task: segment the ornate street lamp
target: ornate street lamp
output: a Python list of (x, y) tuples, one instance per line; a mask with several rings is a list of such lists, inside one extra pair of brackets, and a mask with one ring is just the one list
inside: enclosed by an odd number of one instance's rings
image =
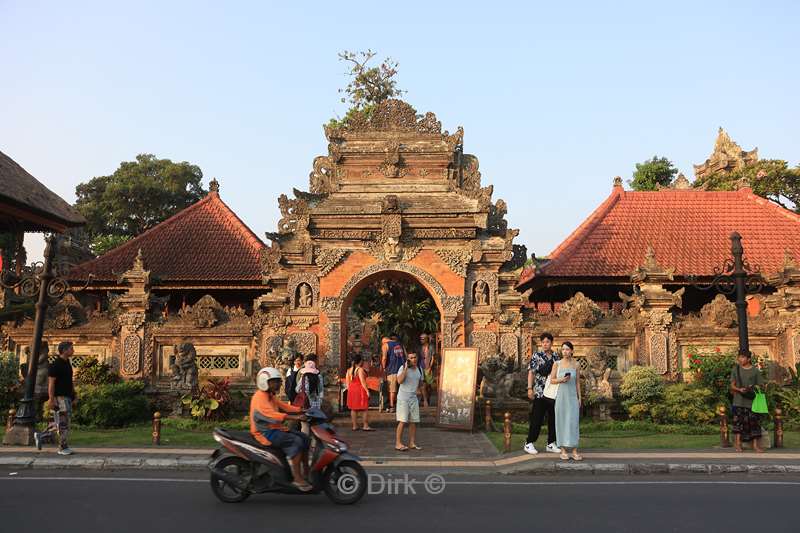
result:
[(702, 290), (714, 289), (723, 294), (727, 295), (736, 294), (736, 304), (739, 344), (739, 352), (749, 352), (748, 322), (746, 297), (747, 293), (754, 294), (760, 292), (766, 283), (757, 265), (753, 269), (745, 258), (740, 234), (734, 231), (730, 236), (732, 258), (726, 260), (722, 267), (715, 267), (713, 278), (710, 283), (699, 283), (694, 275), (688, 278), (694, 286)]
[[(61, 243), (61, 237), (50, 235), (46, 238), (46, 244), (43, 263), (36, 263), (24, 269), (19, 276), (10, 272), (0, 272), (0, 285), (5, 289), (18, 289), (22, 295), (30, 298), (38, 294), (38, 300), (35, 306), (35, 320), (27, 371), (24, 394), (17, 411), (13, 426), (5, 435), (3, 444), (22, 445), (32, 445), (36, 419), (35, 389), (38, 363), (44, 327), (48, 306), (57, 302), (71, 289), (65, 277), (72, 265), (65, 263), (54, 264), (54, 256)], [(91, 274), (85, 285), (77, 290), (84, 290), (92, 280)]]

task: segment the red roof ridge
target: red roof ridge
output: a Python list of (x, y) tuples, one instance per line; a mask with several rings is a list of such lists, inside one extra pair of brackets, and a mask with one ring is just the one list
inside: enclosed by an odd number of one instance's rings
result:
[(597, 224), (601, 222), (604, 218), (626, 191), (621, 187), (613, 187), (612, 191), (608, 198), (595, 209), (584, 222), (580, 225), (557, 247), (548, 255), (550, 261), (541, 267), (540, 272), (546, 271), (549, 265), (557, 263), (559, 256), (570, 248), (579, 245), (592, 231)]

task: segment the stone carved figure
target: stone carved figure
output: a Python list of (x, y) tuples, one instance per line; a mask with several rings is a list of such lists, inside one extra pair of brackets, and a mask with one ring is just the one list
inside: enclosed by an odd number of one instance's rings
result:
[(196, 359), (196, 350), (193, 344), (188, 342), (183, 342), (173, 346), (174, 362), (170, 367), (173, 375), (172, 380), (172, 384), (174, 388), (190, 390), (195, 391), (198, 386), (198, 369)]
[(585, 381), (585, 392), (592, 393), (597, 397), (604, 400), (613, 400), (613, 390), (609, 380), (611, 369), (608, 365), (608, 354), (603, 350), (592, 352), (587, 355), (588, 371), (583, 373)]
[(310, 286), (306, 283), (301, 283), (298, 287), (298, 293), (297, 304), (299, 308), (309, 308), (313, 307), (313, 292)]
[(473, 305), (478, 306), (482, 306), (489, 305), (489, 288), (487, 283), (483, 280), (478, 280), (475, 284), (473, 292)]
[(702, 308), (700, 314), (702, 320), (711, 325), (722, 328), (728, 328), (732, 327), (736, 324), (737, 320), (736, 308), (734, 304), (728, 300), (723, 294), (717, 294), (713, 300)]
[(482, 397), (500, 400), (508, 400), (511, 396), (512, 390), (515, 384), (517, 368), (513, 359), (495, 355), (485, 359), (478, 365), (483, 377), (480, 384), (480, 393)]

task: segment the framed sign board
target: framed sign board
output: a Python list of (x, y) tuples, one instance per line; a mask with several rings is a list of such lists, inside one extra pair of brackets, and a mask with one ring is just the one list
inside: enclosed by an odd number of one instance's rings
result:
[(437, 426), (456, 429), (472, 430), (475, 407), (475, 398), (478, 364), (478, 350), (474, 348), (445, 348), (442, 354), (438, 393)]

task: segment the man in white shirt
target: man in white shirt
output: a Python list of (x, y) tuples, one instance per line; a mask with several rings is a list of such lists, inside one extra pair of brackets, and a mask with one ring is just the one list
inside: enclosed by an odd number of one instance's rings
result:
[[(416, 432), (416, 424), (420, 422), (419, 407), (419, 402), (417, 394), (423, 379), (422, 373), (417, 363), (417, 353), (408, 353), (406, 361), (397, 373), (397, 383), (399, 384), (397, 394), (397, 407), (396, 418), (398, 422), (396, 433), (396, 451), (422, 450), (415, 442)], [(406, 446), (401, 442), (405, 423), (409, 423), (409, 446)]]

